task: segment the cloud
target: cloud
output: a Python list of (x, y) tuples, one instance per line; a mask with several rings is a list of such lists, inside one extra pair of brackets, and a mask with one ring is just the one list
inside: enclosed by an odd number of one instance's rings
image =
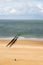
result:
[(43, 13), (43, 5), (37, 5), (38, 8), (41, 13)]
[[(0, 6), (0, 13), (3, 14), (13, 14), (16, 15), (14, 14), (19, 15), (24, 14), (22, 15), (27, 14), (32, 14), (33, 13), (34, 14), (39, 13), (43, 13), (43, 5), (41, 4), (42, 5), (38, 4), (34, 4), (28, 3), (22, 2), (24, 3), (19, 2), (21, 3), (17, 3), (13, 4), (15, 3), (8, 4), (5, 6), (6, 5), (2, 6), (4, 5)], [(12, 4), (12, 5), (11, 6), (11, 4)]]
[(29, 16), (34, 16), (43, 15), (43, 1), (41, 0), (1, 0), (0, 3), (0, 15), (11, 15), (11, 14), (15, 15), (19, 15), (22, 16), (20, 15)]
[(13, 9), (9, 9), (9, 13), (14, 14), (16, 13), (16, 9), (12, 8)]

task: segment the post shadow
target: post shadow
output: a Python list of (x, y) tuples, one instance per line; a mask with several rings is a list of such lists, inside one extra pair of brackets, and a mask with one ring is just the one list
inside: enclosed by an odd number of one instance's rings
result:
[(10, 47), (17, 41), (18, 37), (17, 35), (5, 46), (8, 47), (9, 46)]

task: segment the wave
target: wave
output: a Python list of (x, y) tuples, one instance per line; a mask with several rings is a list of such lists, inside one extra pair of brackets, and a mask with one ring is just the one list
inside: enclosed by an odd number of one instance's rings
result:
[[(31, 38), (33, 37), (29, 38), (20, 36), (19, 35), (18, 40), (32, 40), (39, 41), (43, 41), (43, 38)], [(0, 38), (0, 40), (11, 40), (15, 37), (8, 37), (6, 38)]]
[(43, 41), (43, 38), (29, 38), (23, 37), (19, 37), (18, 40), (34, 40), (39, 41)]

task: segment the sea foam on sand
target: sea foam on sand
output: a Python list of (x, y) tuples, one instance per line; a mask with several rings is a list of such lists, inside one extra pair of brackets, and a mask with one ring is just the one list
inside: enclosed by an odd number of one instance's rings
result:
[(43, 38), (31, 38), (21, 37), (21, 36), (17, 39), (20, 40), (32, 40), (39, 41), (43, 41)]
[[(27, 38), (25, 37), (19, 36), (17, 40), (32, 40), (39, 41), (43, 41), (43, 38), (34, 38), (30, 37), (32, 38)], [(5, 38), (0, 38), (0, 40), (11, 40), (15, 37), (7, 37)]]

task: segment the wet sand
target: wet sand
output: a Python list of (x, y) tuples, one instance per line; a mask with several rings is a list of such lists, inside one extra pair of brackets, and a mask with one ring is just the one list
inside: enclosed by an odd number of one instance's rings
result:
[[(43, 41), (39, 41), (31, 40), (17, 40), (16, 43), (10, 48), (5, 46), (11, 41), (9, 40), (0, 40), (0, 65), (43, 65)], [(15, 60), (16, 58), (16, 62)]]

